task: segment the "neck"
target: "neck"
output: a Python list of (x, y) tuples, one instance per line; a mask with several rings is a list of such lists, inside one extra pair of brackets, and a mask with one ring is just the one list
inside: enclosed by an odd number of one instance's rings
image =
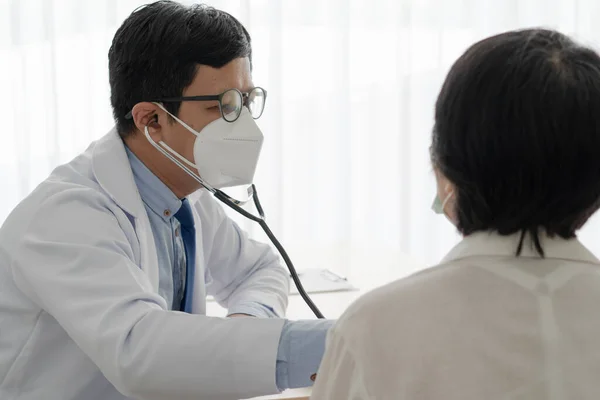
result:
[(196, 180), (191, 177), (177, 165), (164, 155), (148, 142), (147, 138), (140, 131), (126, 137), (124, 141), (126, 145), (146, 167), (164, 183), (177, 197), (181, 199), (198, 190), (201, 186)]

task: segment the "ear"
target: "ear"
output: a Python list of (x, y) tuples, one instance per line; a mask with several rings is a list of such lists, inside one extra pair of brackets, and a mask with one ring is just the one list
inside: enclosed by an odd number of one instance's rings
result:
[(453, 225), (457, 226), (457, 220), (456, 205), (457, 195), (455, 186), (438, 168), (434, 168), (435, 173), (436, 177), (437, 191), (437, 195), (442, 202), (447, 202), (444, 205), (444, 212), (447, 218)]
[(447, 178), (441, 172), (438, 168), (434, 167), (435, 177), (436, 177), (437, 193), (440, 199), (444, 199), (449, 193), (454, 191), (454, 184)]
[(148, 127), (149, 134), (152, 136), (153, 140), (158, 141), (162, 140), (162, 131), (160, 121), (162, 120), (166, 120), (164, 111), (154, 103), (148, 102), (139, 102), (132, 109), (131, 114), (137, 129), (142, 133)]

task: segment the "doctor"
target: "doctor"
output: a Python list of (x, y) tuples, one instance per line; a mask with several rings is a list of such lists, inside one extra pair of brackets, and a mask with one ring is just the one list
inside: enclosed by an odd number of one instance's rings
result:
[[(261, 116), (267, 93), (252, 83), (250, 37), (242, 25), (226, 12), (198, 5), (187, 7), (166, 0), (135, 10), (116, 32), (109, 54), (111, 97), (116, 127), (70, 163), (59, 167), (11, 212), (0, 232), (0, 398), (4, 400), (233, 399), (273, 393), (286, 388), (310, 385), (321, 359), (329, 321), (284, 321), (289, 286), (288, 275), (269, 246), (250, 240), (191, 175), (190, 171), (217, 188), (251, 183), (264, 136), (253, 120)], [(205, 298), (208, 293), (229, 310), (230, 319), (205, 317)]]

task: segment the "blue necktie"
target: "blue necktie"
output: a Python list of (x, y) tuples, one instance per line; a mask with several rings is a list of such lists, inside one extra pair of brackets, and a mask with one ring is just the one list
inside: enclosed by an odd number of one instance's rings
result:
[(194, 284), (195, 262), (195, 227), (192, 210), (187, 199), (183, 199), (181, 207), (175, 215), (181, 226), (181, 232), (185, 250), (186, 260), (186, 276), (185, 287), (182, 304), (180, 309), (187, 313), (191, 313), (192, 309), (193, 290)]

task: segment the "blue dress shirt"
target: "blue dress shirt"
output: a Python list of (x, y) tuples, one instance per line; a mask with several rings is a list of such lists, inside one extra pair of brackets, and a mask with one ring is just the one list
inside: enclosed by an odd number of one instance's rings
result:
[[(159, 267), (159, 293), (173, 310), (180, 310), (184, 294), (186, 270), (185, 249), (178, 220), (173, 216), (181, 209), (182, 201), (127, 148), (127, 153), (132, 169), (135, 182), (147, 212), (154, 237)], [(285, 321), (280, 339), (276, 364), (276, 383), (280, 391), (289, 388), (312, 386), (311, 376), (317, 372), (324, 352), (326, 335), (333, 322), (324, 320), (307, 320), (305, 321)], [(272, 308), (262, 304), (258, 303), (232, 307), (227, 311), (231, 314), (241, 313), (257, 317), (279, 317)]]
[(154, 238), (157, 253), (159, 269), (159, 293), (173, 310), (180, 310), (185, 286), (185, 250), (183, 241), (181, 237), (181, 225), (174, 216), (179, 210), (183, 202), (127, 148), (127, 154), (132, 168), (134, 179), (148, 215)]

